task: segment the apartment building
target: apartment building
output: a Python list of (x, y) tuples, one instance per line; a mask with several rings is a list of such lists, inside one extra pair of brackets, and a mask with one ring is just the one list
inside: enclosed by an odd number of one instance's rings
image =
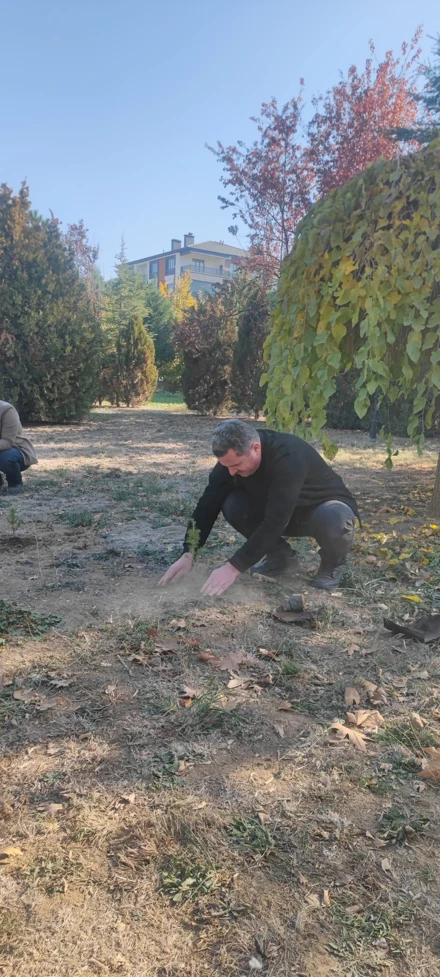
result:
[(208, 241), (196, 243), (193, 233), (184, 234), (183, 245), (181, 239), (173, 238), (169, 251), (128, 262), (145, 279), (153, 283), (166, 283), (172, 290), (176, 281), (188, 271), (191, 277), (191, 291), (195, 294), (201, 291), (212, 292), (214, 285), (224, 281), (233, 275), (239, 263), (239, 259), (247, 256), (247, 252), (243, 249), (227, 245), (222, 242)]

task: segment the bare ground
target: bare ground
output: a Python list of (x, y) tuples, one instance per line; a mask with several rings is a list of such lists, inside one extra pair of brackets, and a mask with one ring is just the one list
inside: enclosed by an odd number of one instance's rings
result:
[[(187, 518), (211, 467), (209, 444), (213, 421), (184, 413), (102, 410), (81, 426), (32, 430), (41, 462), (26, 474), (26, 493), (14, 503), (22, 523), (12, 541), (6, 499), (0, 501), (1, 598), (36, 614), (60, 616), (40, 638), (46, 624), (27, 616), (20, 636), (4, 633), (1, 656), (2, 781), (0, 863), (0, 968), (5, 977), (87, 977), (98, 974), (143, 977), (265, 974), (280, 977), (439, 977), (438, 781), (421, 777), (426, 751), (440, 745), (440, 649), (389, 635), (382, 626), (383, 615), (401, 617), (437, 607), (440, 578), (439, 532), (425, 514), (439, 445), (432, 445), (420, 460), (403, 439), (393, 472), (383, 469), (383, 448), (371, 449), (366, 435), (332, 432), (340, 447), (336, 466), (359, 498), (365, 522), (341, 591), (333, 597), (312, 592), (309, 575), (317, 560), (314, 544), (300, 542), (305, 574), (281, 585), (256, 583), (246, 576), (220, 601), (201, 598), (201, 581), (236, 546), (231, 528), (220, 522), (191, 579), (165, 594), (156, 587), (160, 572), (178, 553)], [(345, 689), (355, 689), (360, 701), (352, 708), (379, 711), (374, 732), (331, 745), (333, 721), (350, 724)], [(312, 630), (279, 623), (271, 612), (292, 591), (304, 593), (318, 625)], [(217, 661), (238, 650), (247, 653), (243, 661)]]

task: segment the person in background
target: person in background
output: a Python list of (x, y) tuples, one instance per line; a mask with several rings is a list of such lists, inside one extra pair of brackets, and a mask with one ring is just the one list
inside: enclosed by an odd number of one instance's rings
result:
[(22, 472), (34, 464), (38, 463), (37, 457), (30, 441), (24, 434), (17, 410), (8, 402), (0, 401), (0, 472), (6, 476), (8, 487), (8, 495), (17, 495), (23, 491)]
[(259, 431), (238, 419), (222, 421), (214, 431), (212, 448), (218, 462), (211, 473), (208, 484), (194, 511), (183, 547), (183, 555), (165, 573), (159, 584), (164, 586), (188, 573), (193, 564), (190, 542), (190, 527), (196, 527), (199, 547), (204, 545), (221, 510), (226, 521), (247, 540), (227, 563), (213, 571), (201, 592), (211, 596), (218, 596), (230, 587), (238, 576), (248, 570), (276, 578), (287, 571), (296, 573), (301, 569), (298, 557), (288, 542), (288, 538), (313, 537), (320, 546), (321, 563), (313, 582), (313, 587), (329, 591), (339, 587), (346, 558), (353, 545), (355, 521), (359, 516), (356, 501), (340, 477), (324, 460), (311, 444), (294, 435), (268, 430)]

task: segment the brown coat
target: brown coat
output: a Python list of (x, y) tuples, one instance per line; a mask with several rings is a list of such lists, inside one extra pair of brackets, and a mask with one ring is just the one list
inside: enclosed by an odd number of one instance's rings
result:
[(8, 402), (0, 401), (0, 452), (15, 447), (22, 452), (26, 466), (28, 467), (39, 462), (30, 440), (24, 434), (18, 413), (14, 407)]

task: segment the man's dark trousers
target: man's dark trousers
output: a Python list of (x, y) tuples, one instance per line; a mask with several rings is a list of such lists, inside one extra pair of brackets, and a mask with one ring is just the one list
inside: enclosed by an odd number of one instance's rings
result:
[(12, 488), (22, 484), (22, 472), (27, 469), (22, 452), (16, 447), (11, 448), (0, 451), (0, 472), (5, 474), (8, 482), (8, 486)]
[[(326, 567), (336, 567), (343, 564), (353, 545), (356, 516), (348, 504), (334, 499), (317, 505), (297, 507), (283, 535), (290, 538), (311, 537), (319, 543), (321, 560)], [(248, 539), (263, 521), (265, 511), (242, 491), (233, 491), (227, 497), (222, 508), (225, 519), (235, 530)], [(280, 537), (270, 555), (281, 555), (289, 546), (286, 539)]]

